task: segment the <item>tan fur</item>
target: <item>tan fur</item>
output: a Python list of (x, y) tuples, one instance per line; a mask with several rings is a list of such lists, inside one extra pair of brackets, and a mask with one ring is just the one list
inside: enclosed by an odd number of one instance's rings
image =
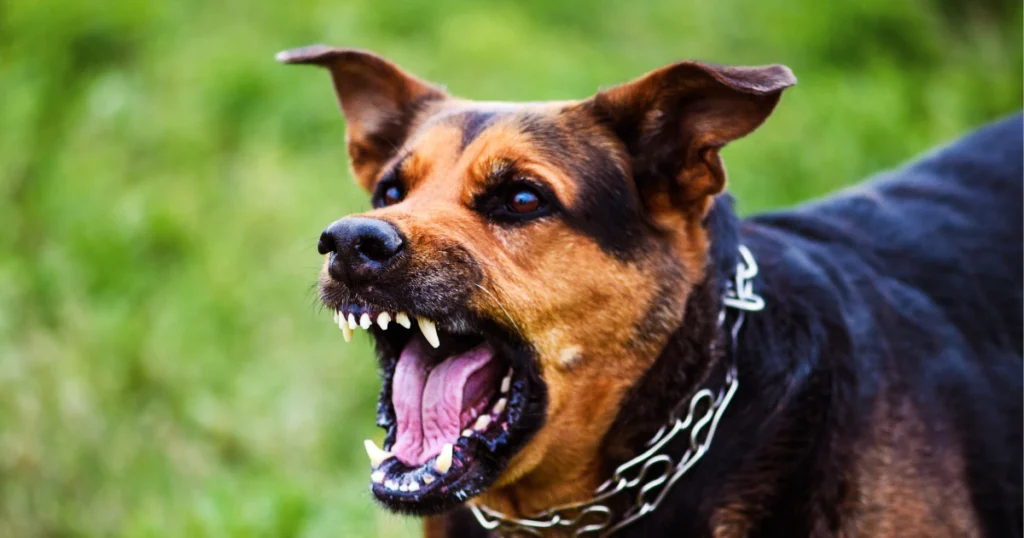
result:
[(860, 456), (855, 468), (858, 496), (850, 501), (853, 508), (840, 535), (846, 537), (911, 538), (980, 537), (977, 517), (972, 508), (961, 448), (958, 441), (947, 432), (926, 430), (925, 424), (910, 397), (888, 395), (878, 405), (873, 421), (876, 426), (857, 452)]

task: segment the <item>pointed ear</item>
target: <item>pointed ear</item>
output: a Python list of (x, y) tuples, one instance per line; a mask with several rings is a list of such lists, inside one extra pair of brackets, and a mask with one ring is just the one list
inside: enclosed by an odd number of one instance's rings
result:
[(795, 84), (796, 79), (787, 67), (779, 65), (756, 67), (727, 67), (694, 62), (682, 62), (656, 70), (633, 81), (600, 92), (590, 100), (597, 114), (625, 143), (641, 193), (652, 209), (668, 209), (668, 205), (688, 211), (696, 204), (701, 213), (708, 204), (711, 196), (721, 191), (725, 184), (725, 171), (718, 152), (724, 145), (753, 131), (765, 120), (775, 107), (784, 89)]
[(338, 100), (347, 122), (347, 142), (351, 165), (357, 180), (365, 189), (370, 190), (382, 167), (404, 143), (419, 113), (432, 103), (447, 98), (445, 92), (409, 74), (388, 60), (366, 51), (316, 45), (282, 52), (277, 55), (277, 61), (288, 64), (312, 64), (327, 68), (330, 72)]

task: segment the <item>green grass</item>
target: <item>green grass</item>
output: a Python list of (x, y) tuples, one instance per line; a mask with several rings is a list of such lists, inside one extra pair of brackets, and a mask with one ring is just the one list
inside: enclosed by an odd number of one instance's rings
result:
[(378, 384), (366, 340), (346, 346), (312, 293), (319, 260), (313, 245), (324, 224), (369, 205), (348, 176), (342, 125), (325, 72), (276, 65), (271, 58), (280, 49), (317, 42), (371, 48), (466, 98), (536, 100), (579, 97), (677, 59), (693, 58), (722, 63), (786, 63), (800, 79), (762, 130), (724, 151), (743, 212), (788, 204), (841, 187), (1021, 106), (1021, 3), (936, 0), (641, 2), (460, 2), (445, 0), (394, 3), (366, 0), (297, 2), (78, 0), (0, 0), (0, 536), (225, 536), (306, 537), (414, 535), (416, 523), (378, 511), (367, 493), (367, 465), (360, 440), (377, 437), (372, 415)]

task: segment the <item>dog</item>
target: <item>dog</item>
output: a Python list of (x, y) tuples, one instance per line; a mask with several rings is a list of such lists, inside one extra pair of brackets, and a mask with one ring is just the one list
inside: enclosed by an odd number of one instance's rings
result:
[(578, 101), (535, 103), (476, 102), (459, 99), (368, 51), (315, 46), (279, 53), (283, 63), (317, 65), (328, 69), (347, 124), (347, 148), (354, 178), (372, 197), (373, 210), (332, 222), (319, 237), (319, 294), (348, 341), (358, 329), (372, 334), (383, 378), (376, 423), (386, 431), (382, 448), (367, 440), (371, 496), (392, 512), (424, 516), (426, 536), (863, 537), (1021, 536), (1022, 498), (1022, 121), (1020, 115), (991, 125), (897, 170), (818, 202), (740, 220), (734, 211), (719, 150), (764, 123), (795, 78), (786, 66), (728, 67), (690, 61), (676, 63)]

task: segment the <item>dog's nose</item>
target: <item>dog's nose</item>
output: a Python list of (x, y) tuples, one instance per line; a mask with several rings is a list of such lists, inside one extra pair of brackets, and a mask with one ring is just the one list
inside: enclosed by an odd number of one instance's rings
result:
[(318, 252), (322, 254), (333, 253), (328, 268), (329, 273), (337, 280), (346, 281), (371, 277), (388, 266), (404, 248), (404, 240), (397, 228), (388, 222), (378, 219), (359, 217), (346, 217), (335, 222), (323, 231), (318, 242)]

